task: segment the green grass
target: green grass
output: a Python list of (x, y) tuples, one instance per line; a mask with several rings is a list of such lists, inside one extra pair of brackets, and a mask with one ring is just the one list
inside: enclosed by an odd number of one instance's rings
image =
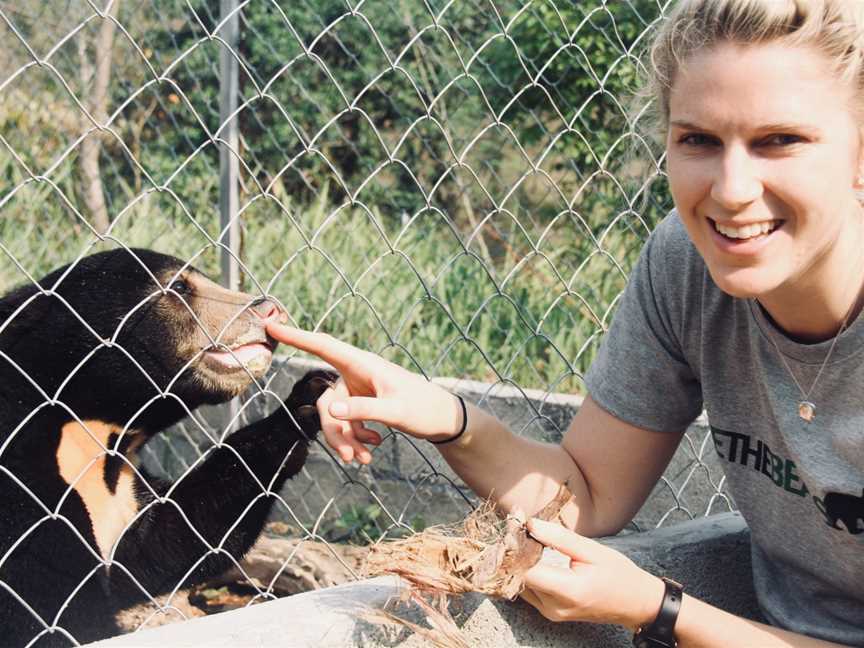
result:
[[(511, 130), (490, 130), (454, 168), (454, 158), (418, 141), (408, 158), (416, 188), (397, 163), (366, 171), (375, 161), (364, 159), (347, 183), (359, 202), (345, 203), (328, 166), (313, 156), (301, 157), (280, 177), (306, 189), (308, 198), (298, 198), (277, 181), (262, 195), (254, 178), (266, 183), (285, 163), (282, 154), (262, 155), (265, 142), (294, 151), (288, 141), (270, 141), (283, 131), (263, 125), (269, 138), (249, 136), (244, 144), (242, 227), (243, 289), (277, 297), (300, 327), (322, 330), (430, 375), (461, 377), (564, 392), (582, 392), (581, 376), (591, 361), (643, 241), (656, 217), (632, 214), (611, 175), (625, 183), (639, 180), (625, 158), (609, 157), (602, 165), (574, 163), (575, 136), (561, 138), (559, 147), (545, 157), (539, 174), (525, 159), (537, 160), (549, 137), (534, 141), (523, 132), (524, 150), (515, 150)], [(219, 275), (218, 154), (193, 125), (182, 103), (168, 101), (148, 118), (145, 99), (124, 111), (113, 124), (124, 145), (107, 135), (100, 160), (109, 209), (114, 222), (106, 240), (100, 240), (86, 225), (77, 160), (80, 109), (50, 71), (35, 67), (3, 89), (0, 116), (0, 294), (81, 256), (118, 245), (151, 248), (188, 260), (213, 278)], [(475, 134), (478, 117), (451, 109), (448, 128)], [(388, 140), (401, 135), (405, 125), (381, 123), (378, 134)], [(600, 135), (592, 132), (591, 148), (603, 151)], [(440, 129), (429, 126), (425, 139), (442, 138)], [(550, 137), (561, 125), (548, 123)]]
[[(277, 182), (267, 195), (248, 193), (241, 195), (243, 288), (251, 292), (264, 292), (278, 299), (300, 327), (322, 330), (429, 375), (460, 377), (570, 393), (582, 391), (581, 375), (590, 363), (647, 230), (639, 219), (615, 218), (614, 207), (586, 216), (594, 235), (573, 215), (555, 206), (541, 215), (517, 208), (489, 214), (477, 209), (476, 219), (487, 217), (481, 236), (461, 211), (453, 221), (443, 207), (395, 217), (368, 205), (333, 204), (326, 186), (312, 204), (297, 204)], [(103, 162), (114, 224), (104, 242), (92, 233), (80, 212), (74, 154), (51, 171), (51, 182), (37, 181), (4, 148), (0, 148), (0, 247), (0, 293), (84, 255), (120, 245), (152, 248), (193, 262), (196, 267), (215, 278), (219, 273), (218, 175), (212, 171), (215, 161), (203, 153), (177, 177), (168, 191), (128, 186)], [(31, 152), (27, 165), (39, 170), (39, 151)]]

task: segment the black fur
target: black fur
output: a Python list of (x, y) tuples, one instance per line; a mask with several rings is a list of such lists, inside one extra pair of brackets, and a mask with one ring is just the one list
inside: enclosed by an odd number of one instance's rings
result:
[[(308, 442), (320, 426), (313, 405), (333, 377), (325, 372), (312, 372), (297, 383), (284, 405), (269, 416), (229, 436), (222, 447), (210, 450), (205, 461), (174, 485), (144, 475), (134, 488), (140, 514), (118, 543), (110, 568), (102, 567), (91, 518), (81, 498), (61, 477), (56, 456), (62, 426), (76, 418), (125, 426), (148, 438), (182, 419), (200, 404), (225, 401), (230, 395), (203, 386), (190, 368), (177, 377), (185, 362), (174, 350), (195, 329), (178, 298), (163, 294), (157, 281), (182, 267), (179, 260), (145, 250), (117, 250), (84, 258), (63, 278), (52, 295), (43, 295), (37, 286), (27, 285), (0, 299), (0, 646), (23, 646), (36, 639), (34, 646), (65, 646), (92, 641), (119, 633), (114, 617), (117, 610), (219, 573), (241, 558), (258, 537), (275, 498), (264, 495), (259, 482), (276, 493), (287, 478), (297, 473), (306, 459)], [(113, 494), (124, 459), (119, 456), (105, 458), (104, 482)], [(39, 281), (43, 290), (52, 290), (68, 268), (61, 268)], [(132, 435), (112, 436), (107, 447), (118, 441), (120, 454), (129, 449)], [(116, 345), (93, 352), (103, 340), (115, 338)], [(161, 503), (152, 493), (162, 496), (173, 486), (169, 499)], [(48, 632), (32, 612), (38, 614), (53, 631)], [(172, 397), (159, 397), (170, 384)], [(208, 545), (222, 549), (211, 554)]]

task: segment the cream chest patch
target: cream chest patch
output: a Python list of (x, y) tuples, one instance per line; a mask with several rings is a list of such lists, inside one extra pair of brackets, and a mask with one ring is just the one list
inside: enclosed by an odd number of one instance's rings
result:
[[(99, 421), (83, 421), (84, 426), (74, 421), (63, 426), (57, 452), (57, 462), (60, 475), (80, 496), (87, 510), (98, 547), (103, 558), (107, 558), (117, 540), (138, 513), (138, 506), (134, 494), (134, 475), (130, 466), (124, 463), (120, 468), (114, 492), (109, 489), (105, 476), (108, 443), (112, 434), (120, 435), (122, 428)], [(130, 447), (131, 451), (140, 444), (133, 442)], [(127, 435), (136, 433), (127, 430)]]

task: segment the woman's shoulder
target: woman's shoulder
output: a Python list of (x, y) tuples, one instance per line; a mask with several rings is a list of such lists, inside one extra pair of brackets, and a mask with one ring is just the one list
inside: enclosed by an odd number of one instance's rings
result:
[(704, 261), (690, 238), (677, 210), (673, 209), (670, 213), (659, 222), (652, 232), (646, 245), (646, 253), (649, 257), (652, 275), (665, 282), (689, 281), (693, 279), (693, 273), (703, 274), (705, 269)]
[(664, 308), (671, 318), (681, 325), (681, 330), (702, 331), (702, 325), (697, 323), (708, 313), (712, 314), (707, 326), (725, 326), (726, 318), (734, 316), (733, 311), (744, 303), (725, 293), (714, 282), (701, 255), (691, 239), (684, 224), (676, 210), (672, 210), (654, 229), (645, 250), (647, 272), (643, 272), (643, 280), (651, 281), (651, 290), (658, 308)]
[(672, 209), (656, 226), (651, 234), (651, 238), (656, 240), (656, 245), (666, 251), (676, 254), (686, 254), (695, 253), (698, 257), (698, 252), (693, 244), (681, 219), (676, 209)]

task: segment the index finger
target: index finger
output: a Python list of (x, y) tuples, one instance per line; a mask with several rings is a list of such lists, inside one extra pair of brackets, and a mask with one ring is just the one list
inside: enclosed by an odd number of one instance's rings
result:
[(362, 352), (354, 346), (338, 340), (327, 334), (306, 331), (301, 329), (280, 324), (273, 322), (269, 322), (266, 327), (268, 333), (276, 340), (317, 356), (334, 367), (340, 370), (357, 357)]
[(595, 563), (601, 560), (607, 552), (607, 548), (596, 541), (580, 535), (573, 531), (558, 524), (532, 517), (527, 523), (527, 527), (531, 536), (544, 545), (554, 549), (567, 556), (578, 561)]
[(539, 598), (540, 593), (550, 594), (559, 599), (568, 589), (572, 584), (574, 577), (572, 570), (539, 563), (525, 573), (524, 580), (525, 587), (531, 590)]

